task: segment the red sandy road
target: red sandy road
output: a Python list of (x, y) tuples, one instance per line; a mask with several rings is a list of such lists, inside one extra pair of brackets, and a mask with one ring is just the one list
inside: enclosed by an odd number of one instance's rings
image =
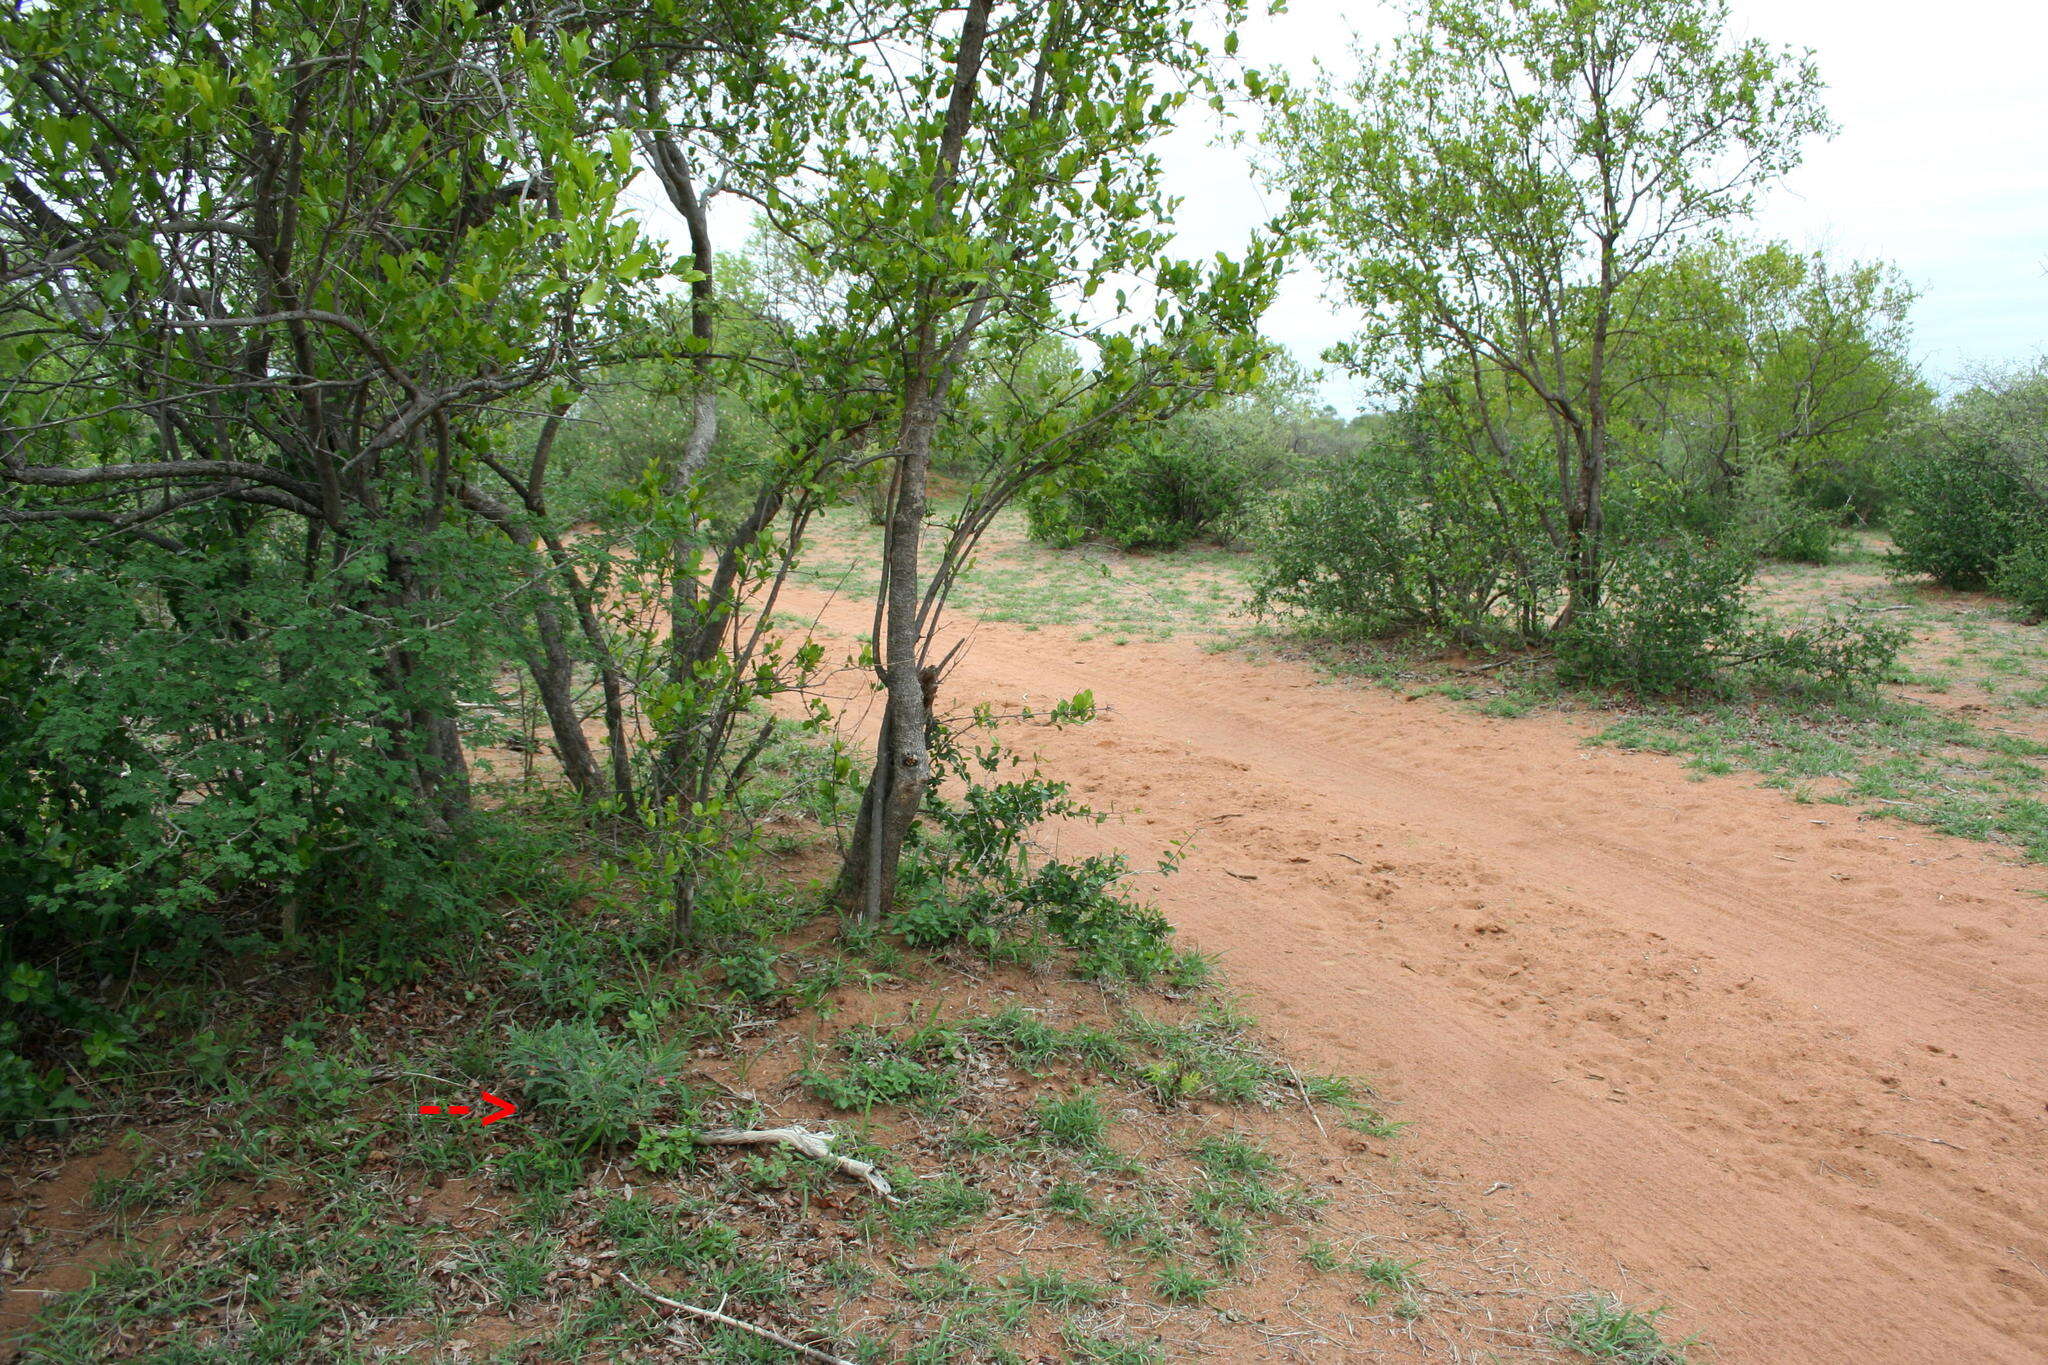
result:
[[(1070, 848), (1126, 847), (1140, 863), (1174, 837), (1198, 834), (1182, 872), (1159, 887), (1161, 903), (1195, 944), (1217, 953), (1271, 1030), (1305, 1063), (1379, 1077), (1415, 1125), (1403, 1147), (1468, 1189), (1467, 1207), (1557, 1269), (1633, 1298), (1676, 1303), (1673, 1327), (1706, 1332), (1728, 1362), (2048, 1361), (2048, 907), (2027, 893), (2040, 876), (1997, 861), (1986, 848), (1724, 780), (1691, 782), (1670, 759), (1586, 749), (1563, 720), (1494, 721), (1184, 644), (1116, 646), (985, 624), (946, 687), (949, 704), (1036, 702), (1091, 688), (1109, 713), (1088, 728), (1032, 734), (1050, 768), (1098, 806), (1133, 812), (1122, 824), (1066, 831)], [(847, 637), (869, 626), (858, 604), (833, 604), (823, 624)], [(825, 599), (798, 592), (789, 606), (816, 610)]]

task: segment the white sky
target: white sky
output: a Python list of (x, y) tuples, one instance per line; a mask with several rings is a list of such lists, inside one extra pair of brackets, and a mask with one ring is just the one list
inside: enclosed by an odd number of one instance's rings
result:
[[(2048, 67), (2048, 7), (2025, 0), (1949, 0), (1937, 7), (1894, 0), (1733, 0), (1735, 36), (1812, 48), (1827, 86), (1826, 104), (1841, 130), (1831, 141), (1810, 143), (1806, 162), (1768, 201), (1752, 232), (1844, 257), (1888, 259), (1922, 294), (1913, 314), (1917, 357), (1929, 379), (1941, 385), (1976, 367), (2020, 362), (2048, 350)], [(1189, 255), (1236, 249), (1273, 207), (1250, 174), (1244, 149), (1216, 145), (1191, 128), (1169, 140), (1165, 153), (1172, 190), (1185, 200), (1176, 225), (1181, 249)], [(1305, 78), (1317, 57), (1341, 74), (1351, 70), (1350, 34), (1375, 42), (1397, 33), (1406, 22), (1393, 5), (1293, 0), (1287, 14), (1252, 19), (1242, 37), (1241, 58), (1260, 67), (1281, 66)], [(1287, 284), (1267, 321), (1267, 331), (1307, 364), (1351, 330), (1352, 320), (1323, 299), (1320, 281), (1304, 270)], [(1346, 414), (1360, 405), (1357, 387), (1334, 376), (1324, 383), (1324, 396)]]

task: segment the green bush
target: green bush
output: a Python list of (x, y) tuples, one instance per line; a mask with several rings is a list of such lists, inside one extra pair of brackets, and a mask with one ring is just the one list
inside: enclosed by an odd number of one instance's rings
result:
[(1826, 506), (1796, 490), (1790, 474), (1778, 463), (1763, 462), (1746, 472), (1740, 481), (1732, 510), (1722, 513), (1729, 523), (1724, 526), (1707, 525), (1707, 532), (1724, 531), (1744, 538), (1766, 559), (1821, 565), (1832, 563), (1848, 533), (1844, 520), (1849, 510), (1841, 506)]
[(1200, 538), (1225, 536), (1259, 493), (1273, 485), (1288, 463), (1287, 432), (1275, 416), (1248, 407), (1184, 412), (1145, 428), (1128, 441), (1058, 475), (1058, 482), (1035, 489), (1024, 501), (1031, 536), (1064, 548), (1091, 538), (1106, 539), (1126, 549), (1175, 549)]
[(2024, 538), (1998, 560), (1991, 586), (1995, 592), (2016, 602), (2038, 617), (2048, 616), (2048, 527), (2043, 527)]
[[(48, 1083), (60, 1061), (90, 1070), (115, 1057), (107, 1042), (125, 1026), (101, 987), (134, 971), (193, 971), (213, 955), (286, 940), (341, 978), (383, 983), (428, 971), (426, 945), (463, 941), (495, 892), (507, 822), (457, 811), (423, 777), (459, 782), (459, 775), (412, 744), (408, 731), (422, 715), (488, 714), (492, 677), (478, 662), (510, 652), (498, 596), (499, 548), (452, 530), (413, 536), (411, 561), (424, 572), (467, 562), (471, 576), (433, 601), (410, 598), (394, 586), (391, 556), (371, 548), (384, 527), (362, 525), (366, 544), (308, 563), (290, 538), (199, 526), (186, 535), (219, 534), (216, 553), (200, 558), (130, 541), (96, 545), (37, 527), (9, 527), (0, 568), (0, 684), (14, 700), (0, 715), (0, 983), (0, 1052), (33, 1060), (1, 1065), (0, 1122), (32, 1106), (30, 1089), (61, 1105), (67, 1087)], [(393, 637), (411, 639), (403, 666), (393, 661)]]
[(1421, 627), (1471, 642), (1514, 630), (1533, 639), (1562, 577), (1528, 485), (1506, 478), (1479, 456), (1434, 442), (1410, 420), (1401, 432), (1349, 458), (1340, 458), (1275, 500), (1253, 538), (1261, 560), (1253, 604), (1261, 614), (1281, 609), (1369, 634)]
[[(941, 730), (933, 743), (934, 762), (946, 780), (932, 784), (927, 799), (928, 824), (915, 832), (899, 884), (899, 906), (890, 924), (913, 945), (928, 947), (959, 942), (989, 955), (1026, 955), (1041, 934), (1077, 952), (1077, 968), (1083, 976), (1145, 981), (1179, 966), (1166, 917), (1122, 889), (1130, 870), (1121, 855), (1033, 861), (1029, 840), (1038, 826), (1051, 819), (1103, 820), (1103, 816), (1069, 796), (1069, 786), (1032, 773), (1000, 781), (988, 780), (1018, 760), (999, 745), (968, 750), (957, 733)], [(1092, 712), (1092, 698), (1084, 694), (1055, 709), (1055, 716), (1083, 720)]]
[(1555, 640), (1559, 674), (1567, 681), (1653, 694), (1667, 694), (1704, 689), (1714, 682), (1725, 650), (1741, 637), (1747, 613), (1743, 595), (1755, 566), (1744, 550), (1683, 539), (1666, 546), (1648, 547), (1618, 557), (1609, 567), (1599, 610), (1568, 625)]
[(1609, 567), (1601, 608), (1561, 629), (1555, 640), (1559, 676), (1567, 681), (1657, 696), (1715, 690), (1735, 671), (1747, 670), (1776, 683), (1856, 687), (1874, 683), (1890, 672), (1909, 632), (1864, 616), (1831, 617), (1815, 625), (1783, 629), (1758, 617), (1746, 597), (1755, 562), (1746, 547), (1677, 538), (1666, 543), (1631, 548)]
[(499, 1058), (504, 1083), (532, 1113), (578, 1152), (622, 1146), (658, 1115), (688, 1109), (691, 1095), (676, 1079), (686, 1062), (682, 1047), (656, 1039), (613, 1033), (586, 1019), (538, 1028), (510, 1027)]
[[(2002, 577), (2001, 562), (2048, 533), (2048, 362), (2029, 370), (1991, 380), (1958, 397), (1924, 424), (1890, 466), (1890, 528), (1895, 546), (1892, 567), (1896, 574), (1924, 574), (1953, 589), (1982, 589)], [(2024, 590), (2035, 555), (2029, 550), (2014, 566), (2009, 580)]]
[(1901, 458), (1894, 466), (1889, 530), (1894, 544), (1891, 567), (1895, 574), (1925, 574), (1946, 587), (1969, 590), (1985, 589), (1997, 574), (1999, 561), (2019, 547), (2041, 520), (2041, 511), (2022, 479), (1991, 450), (1981, 445), (1959, 448), (1943, 443)]

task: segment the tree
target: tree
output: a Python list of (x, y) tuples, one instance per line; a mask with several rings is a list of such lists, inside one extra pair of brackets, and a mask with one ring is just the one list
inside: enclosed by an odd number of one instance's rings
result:
[(162, 955), (195, 956), (261, 924), (294, 949), (360, 933), (379, 971), (415, 969), (421, 940), (458, 917), (469, 883), (455, 860), (489, 821), (469, 807), (469, 763), (477, 741), (503, 735), (500, 670), (528, 666), (541, 686), (567, 772), (586, 791), (601, 785), (572, 692), (576, 634), (590, 601), (568, 595), (542, 498), (552, 435), (580, 372), (643, 331), (650, 285), (670, 264), (618, 210), (632, 149), (597, 123), (604, 81), (586, 35), (554, 10), (517, 4), (188, 5), (112, 0), (105, 4), (11, 7), (0, 27), (0, 582), (0, 675), (21, 700), (0, 723), (0, 972), (14, 983), (0, 1019), (0, 1111), (23, 1103), (17, 1051), (109, 1020), (92, 987)]
[[(805, 370), (838, 376), (845, 434), (872, 432), (889, 489), (876, 617), (876, 674), (888, 697), (880, 745), (840, 883), (846, 899), (872, 918), (893, 902), (897, 865), (931, 778), (932, 699), (946, 664), (930, 650), (951, 584), (992, 516), (1024, 487), (1128, 424), (1254, 381), (1263, 347), (1252, 332), (1276, 271), (1268, 250), (1201, 269), (1166, 256), (1168, 206), (1149, 147), (1191, 90), (1210, 88), (1210, 52), (1198, 39), (1191, 0), (1125, 0), (1021, 6), (970, 0), (956, 22), (908, 26), (869, 69), (866, 93), (837, 107), (814, 174), (768, 196), (768, 216), (826, 283), (834, 306), (804, 340)], [(927, 483), (936, 441), (978, 385), (1024, 390), (1046, 337), (1065, 338), (1089, 362), (1037, 388), (1027, 413), (1013, 412), (1003, 458), (984, 472), (927, 569), (922, 559), (930, 506)], [(1114, 308), (1090, 301), (1112, 282), (1124, 284)], [(1131, 294), (1150, 294), (1150, 315), (1138, 316)]]
[(1729, 46), (1725, 0), (1426, 0), (1412, 29), (1351, 82), (1287, 100), (1268, 130), (1276, 179), (1292, 191), (1311, 252), (1344, 298), (1370, 315), (1367, 332), (1335, 356), (1399, 389), (1447, 365), (1469, 375), (1481, 430), (1503, 463), (1514, 457), (1495, 376), (1536, 403), (1546, 424), (1556, 492), (1544, 527), (1565, 564), (1568, 596), (1557, 626), (1599, 607), (1606, 482), (1613, 455), (1615, 358), (1635, 323), (1626, 306), (1632, 280), (1704, 230), (1747, 214), (1761, 189), (1797, 163), (1804, 139), (1828, 129), (1811, 60), (1756, 40)]

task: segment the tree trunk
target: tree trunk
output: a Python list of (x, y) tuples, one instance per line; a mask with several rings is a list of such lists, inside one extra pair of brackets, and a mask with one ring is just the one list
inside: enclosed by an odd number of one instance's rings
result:
[[(920, 648), (926, 627), (919, 583), (921, 536), (926, 517), (929, 464), (953, 357), (968, 343), (981, 314), (978, 302), (954, 335), (942, 338), (940, 321), (957, 303), (942, 303), (943, 290), (928, 282), (904, 395), (895, 462), (894, 494), (886, 533), (881, 597), (887, 621), (876, 642), (887, 699), (883, 735), (862, 809), (866, 830), (859, 831), (842, 868), (840, 887), (868, 923), (877, 923), (894, 902), (902, 851), (931, 781), (930, 727), (937, 669), (920, 667)], [(932, 187), (932, 204), (942, 215), (950, 182), (956, 174), (973, 111), (993, 0), (969, 0), (963, 19)]]
[(602, 799), (608, 794), (604, 777), (587, 739), (573, 699), (573, 663), (565, 643), (562, 625), (554, 602), (543, 596), (534, 602), (534, 619), (541, 650), (528, 652), (528, 664), (550, 723), (556, 750), (566, 777), (577, 794), (586, 800)]

